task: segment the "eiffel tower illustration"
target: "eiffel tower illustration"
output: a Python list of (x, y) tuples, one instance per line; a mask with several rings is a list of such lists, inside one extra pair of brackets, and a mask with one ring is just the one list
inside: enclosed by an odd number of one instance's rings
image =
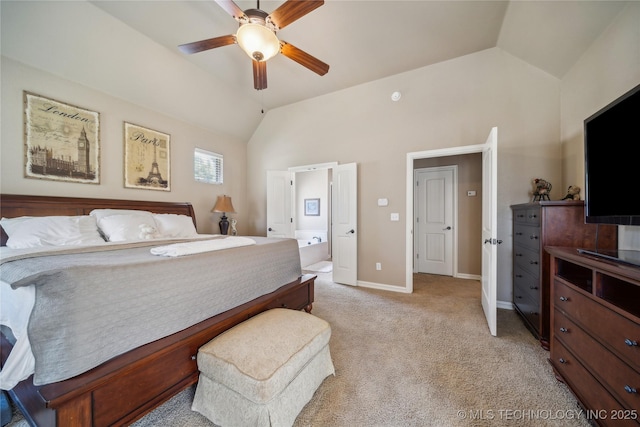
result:
[(149, 173), (147, 178), (147, 182), (157, 184), (161, 184), (163, 181), (158, 165), (157, 160), (157, 147), (158, 146), (154, 145), (154, 158), (151, 169)]

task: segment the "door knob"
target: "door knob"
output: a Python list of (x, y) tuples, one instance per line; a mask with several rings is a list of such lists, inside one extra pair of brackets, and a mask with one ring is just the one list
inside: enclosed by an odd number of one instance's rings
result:
[(451, 226), (447, 226), (446, 228), (443, 228), (443, 230), (451, 230)]
[(270, 227), (269, 226), (268, 231), (271, 231), (269, 232), (274, 231), (271, 227)]
[(352, 229), (350, 230), (345, 234), (353, 234), (355, 233), (354, 229)]

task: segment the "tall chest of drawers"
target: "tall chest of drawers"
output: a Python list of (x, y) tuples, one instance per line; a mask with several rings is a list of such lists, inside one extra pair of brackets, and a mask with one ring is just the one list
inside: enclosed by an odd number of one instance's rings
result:
[(525, 324), (545, 349), (549, 349), (550, 310), (549, 306), (550, 284), (549, 276), (550, 256), (544, 250), (544, 246), (558, 246), (594, 249), (596, 244), (596, 233), (599, 249), (617, 248), (617, 230), (616, 226), (584, 224), (584, 201), (543, 201), (538, 202), (512, 205), (513, 221), (513, 304), (515, 309), (521, 316)]
[(578, 254), (575, 248), (553, 248), (547, 248), (551, 256), (551, 364), (558, 378), (566, 383), (590, 414), (593, 421), (602, 426), (640, 426), (640, 268)]

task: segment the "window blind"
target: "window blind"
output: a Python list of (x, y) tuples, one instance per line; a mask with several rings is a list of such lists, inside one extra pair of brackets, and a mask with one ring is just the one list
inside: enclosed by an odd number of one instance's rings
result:
[(195, 148), (194, 153), (194, 177), (196, 181), (201, 182), (215, 184), (223, 184), (223, 155), (198, 148)]

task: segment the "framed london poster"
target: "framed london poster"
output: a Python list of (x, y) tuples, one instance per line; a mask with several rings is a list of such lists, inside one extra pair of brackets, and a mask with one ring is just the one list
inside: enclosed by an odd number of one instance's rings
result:
[(126, 122), (124, 122), (124, 187), (129, 188), (135, 188), (153, 190), (170, 191), (170, 135), (144, 127)]
[(24, 155), (25, 177), (79, 183), (100, 184), (99, 160), (100, 156), (100, 144), (99, 135), (100, 125), (98, 112), (93, 111), (24, 91), (24, 126), (25, 142)]

